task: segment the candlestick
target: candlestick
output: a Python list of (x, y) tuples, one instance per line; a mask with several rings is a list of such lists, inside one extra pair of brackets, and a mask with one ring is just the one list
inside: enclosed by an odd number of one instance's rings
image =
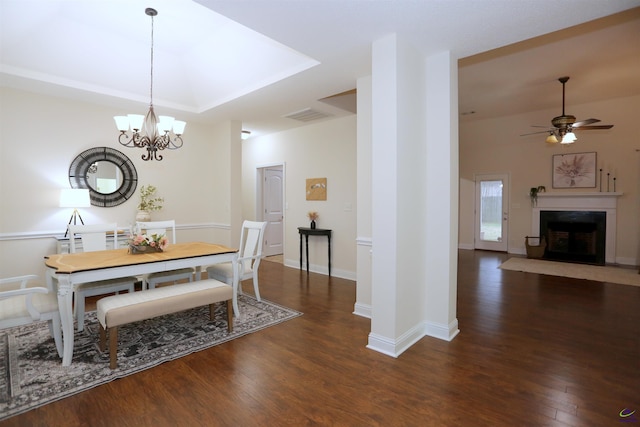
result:
[(607, 173), (607, 192), (611, 191), (610, 190), (610, 173)]
[(601, 167), (599, 170), (600, 174), (599, 179), (599, 191), (602, 192), (602, 173), (603, 169)]
[(616, 177), (613, 177), (613, 191), (616, 192)]

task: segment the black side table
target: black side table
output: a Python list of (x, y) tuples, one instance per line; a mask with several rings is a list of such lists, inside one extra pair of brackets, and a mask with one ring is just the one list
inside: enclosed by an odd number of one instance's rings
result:
[(302, 237), (305, 236), (306, 262), (306, 266), (307, 274), (309, 271), (309, 258), (308, 241), (309, 235), (316, 236), (314, 235), (327, 236), (328, 240), (328, 273), (331, 277), (331, 239), (332, 229), (322, 229), (303, 227), (298, 227), (300, 238), (300, 269), (302, 269), (302, 253), (303, 241)]

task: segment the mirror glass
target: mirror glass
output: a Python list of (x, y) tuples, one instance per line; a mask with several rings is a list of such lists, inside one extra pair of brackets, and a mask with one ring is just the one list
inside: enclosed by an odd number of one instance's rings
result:
[(95, 206), (108, 207), (120, 205), (130, 198), (135, 192), (137, 184), (137, 172), (131, 160), (125, 155), (119, 151), (108, 147), (96, 147), (83, 152), (74, 159), (69, 169), (69, 180), (72, 188), (89, 188), (91, 204)]
[(92, 189), (101, 194), (110, 194), (115, 192), (122, 186), (122, 170), (115, 164), (109, 161), (99, 161), (92, 163), (88, 170), (87, 177), (87, 182), (90, 189)]

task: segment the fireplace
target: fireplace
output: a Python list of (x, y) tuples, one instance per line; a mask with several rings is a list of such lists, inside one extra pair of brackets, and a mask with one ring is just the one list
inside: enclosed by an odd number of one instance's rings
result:
[[(601, 251), (601, 246), (604, 246), (604, 262), (608, 264), (616, 263), (616, 247), (617, 199), (624, 193), (618, 192), (544, 192), (538, 194), (538, 203), (532, 208), (531, 236), (541, 236), (541, 212), (567, 212), (591, 214), (595, 213), (600, 217), (604, 216), (603, 236), (597, 236), (587, 226), (579, 225), (574, 225), (568, 230), (558, 229), (557, 224), (551, 226), (555, 233), (553, 237), (558, 240), (554, 241), (553, 252), (563, 252), (578, 247), (582, 250), (592, 249), (594, 244), (596, 245), (596, 252)], [(597, 255), (597, 261), (586, 260), (577, 261), (602, 264), (601, 255)], [(576, 217), (564, 222), (584, 223)], [(555, 254), (558, 260), (563, 261), (563, 255)], [(588, 218), (590, 222), (601, 221), (592, 218)], [(604, 239), (604, 245), (602, 243), (599, 239)], [(573, 236), (569, 236), (573, 232)]]
[(606, 212), (578, 211), (542, 211), (540, 213), (540, 235), (546, 237), (547, 247), (544, 257), (545, 259), (602, 265), (605, 265), (606, 219)]

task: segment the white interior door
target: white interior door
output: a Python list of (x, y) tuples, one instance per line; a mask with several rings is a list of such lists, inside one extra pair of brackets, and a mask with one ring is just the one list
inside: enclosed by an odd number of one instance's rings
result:
[(283, 221), (284, 217), (283, 204), (283, 170), (282, 166), (271, 167), (263, 168), (263, 179), (262, 196), (264, 209), (263, 210), (263, 221), (267, 221), (267, 226), (265, 231), (263, 253), (267, 256), (283, 254)]
[(493, 174), (491, 175), (477, 175), (475, 181), (476, 190), (475, 219), (475, 248), (479, 249), (508, 252), (508, 218), (509, 214), (508, 207), (508, 174)]

